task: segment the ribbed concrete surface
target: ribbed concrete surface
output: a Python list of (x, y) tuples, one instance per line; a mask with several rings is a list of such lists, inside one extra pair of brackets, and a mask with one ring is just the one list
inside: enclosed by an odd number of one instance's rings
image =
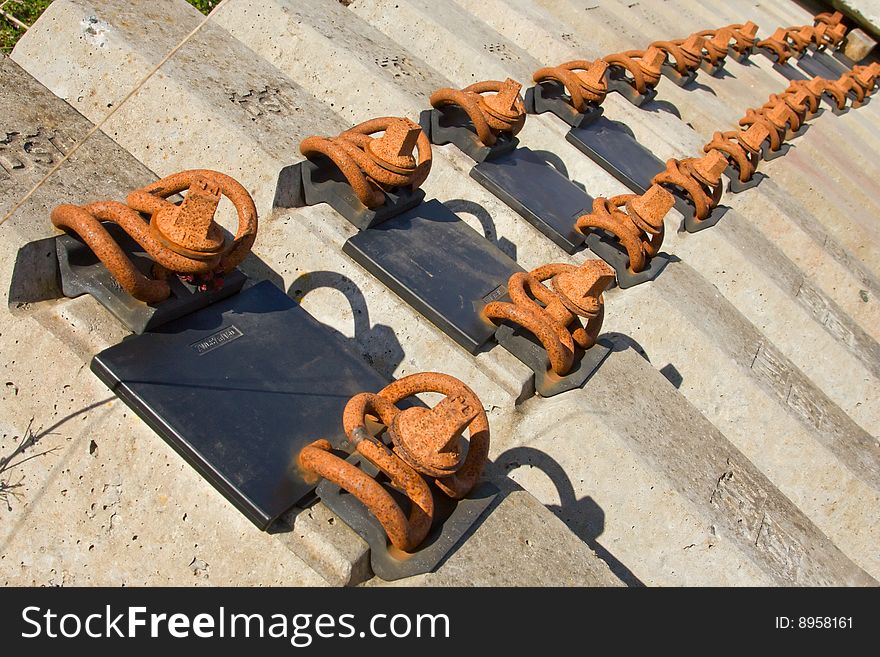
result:
[[(759, 188), (723, 198), (732, 209), (717, 227), (695, 235), (675, 234), (680, 215), (668, 217), (665, 250), (680, 257), (653, 283), (608, 294), (605, 326), (619, 348), (582, 391), (519, 403), (529, 392), (529, 372), (498, 346), (474, 359), (459, 348), (339, 251), (353, 229), (326, 206), (272, 214), (271, 201), (278, 169), (301, 159), (296, 145), (306, 134), (328, 134), (375, 115), (417, 116), (433, 89), (510, 76), (526, 84), (537, 67), (629, 49), (729, 22), (757, 21), (762, 37), (779, 26), (811, 21), (794, 3), (590, 3), (573, 0), (356, 0), (347, 8), (334, 0), (231, 0), (105, 125), (104, 158), (140, 161), (123, 169), (147, 177), (195, 167), (217, 168), (241, 179), (255, 196), (263, 223), (249, 274), (276, 281), (320, 320), (343, 334), (386, 377), (434, 369), (458, 375), (476, 389), (491, 412), (494, 431), (489, 475), (512, 493), (438, 573), (399, 584), (527, 584), (872, 584), (880, 574), (880, 443), (877, 223), (877, 102), (837, 117), (826, 111), (786, 155), (759, 168), (770, 176)], [(103, 478), (88, 470), (75, 483), (50, 454), (34, 461), (33, 486), (11, 512), (30, 519), (57, 503), (84, 508), (89, 521), (19, 522), (8, 531), (0, 574), (8, 582), (46, 582), (67, 572), (67, 582), (187, 582), (192, 576), (227, 583), (348, 583), (363, 578), (364, 547), (320, 513), (301, 516), (292, 533), (276, 541), (254, 531), (117, 400), (98, 407), (88, 434), (100, 446), (118, 431), (156, 452), (134, 464), (123, 446), (109, 455)], [(57, 0), (12, 53), (16, 63), (95, 123), (201, 19), (183, 0), (144, 2)], [(687, 92), (662, 79), (655, 108), (638, 109), (613, 93), (605, 103), (607, 116), (625, 123), (661, 158), (697, 155), (714, 130), (731, 130), (739, 117), (788, 83), (757, 55), (754, 67), (728, 62), (729, 78), (698, 77), (701, 87)], [(66, 350), (81, 376), (59, 367), (54, 380), (76, 379), (75, 392), (37, 387), (3, 396), (2, 405), (17, 404), (0, 450), (46, 405), (62, 400), (70, 412), (110, 396), (82, 366), (89, 356), (124, 333), (90, 299), (3, 315), (3, 340), (39, 331), (46, 346), (25, 349), (10, 367), (16, 378), (43, 376), (46, 351)], [(451, 146), (435, 148), (435, 167), (425, 188), (526, 268), (547, 262), (580, 262), (589, 252), (569, 257), (468, 177), (470, 161)], [(78, 155), (33, 202), (7, 225), (25, 240), (50, 234), (47, 211), (56, 203), (87, 200), (89, 178), (113, 180), (93, 196), (121, 198), (138, 177)], [(522, 144), (546, 153), (593, 196), (622, 193), (623, 187), (566, 142), (563, 122), (549, 115), (528, 118)], [(160, 517), (142, 479), (161, 462), (202, 497), (200, 511)], [(244, 571), (218, 552), (233, 541), (247, 551), (269, 550), (274, 564)], [(171, 524), (164, 567), (121, 556), (134, 548), (160, 551), (157, 530)], [(95, 532), (95, 507), (126, 508), (103, 523), (105, 550), (72, 543)], [(40, 176), (0, 178), (2, 210)], [(187, 493), (169, 483), (158, 499), (188, 510)], [(66, 436), (64, 459), (89, 452), (85, 438)], [(212, 536), (199, 552), (178, 536)], [(64, 543), (40, 562), (23, 555)], [(88, 569), (106, 565), (115, 576), (90, 579)], [(117, 523), (136, 514), (134, 539)], [(48, 99), (30, 121), (57, 113)]]

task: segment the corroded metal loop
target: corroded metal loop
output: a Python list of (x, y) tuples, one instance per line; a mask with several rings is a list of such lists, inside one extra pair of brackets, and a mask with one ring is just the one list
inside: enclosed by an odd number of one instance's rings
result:
[(811, 114), (815, 114), (819, 108), (819, 102), (822, 91), (821, 87), (817, 90), (813, 85), (809, 84), (813, 81), (801, 80), (795, 80), (790, 82), (789, 86), (785, 90), (784, 95), (793, 94), (796, 98), (800, 98), (801, 102)]
[(850, 85), (838, 79), (830, 80), (819, 77), (815, 77), (809, 83), (814, 92), (829, 94), (834, 100), (838, 110), (843, 110), (846, 106), (846, 100)]
[[(484, 307), (484, 315), (493, 322), (509, 321), (526, 329), (539, 340), (547, 352), (551, 371), (558, 376), (566, 376), (575, 364), (576, 347), (587, 349), (595, 344), (604, 318), (604, 301), (602, 293), (614, 280), (614, 271), (602, 260), (590, 260), (579, 266), (564, 264), (550, 264), (539, 267), (527, 273), (521, 272), (512, 275), (508, 281), (508, 292), (512, 302), (491, 302)], [(581, 317), (587, 320), (585, 324), (581, 322)]]
[[(350, 399), (343, 412), (343, 426), (349, 441), (362, 456), (372, 463), (390, 479), (390, 485), (404, 494), (411, 502), (408, 515), (381, 484), (358, 468), (333, 454), (328, 440), (318, 440), (302, 449), (298, 458), (298, 465), (308, 476), (326, 478), (357, 497), (381, 523), (393, 546), (405, 552), (412, 552), (421, 544), (430, 529), (434, 512), (434, 501), (425, 476), (432, 477), (440, 490), (453, 499), (463, 498), (477, 483), (488, 457), (490, 439), (488, 418), (479, 399), (471, 389), (454, 377), (437, 373), (419, 373), (399, 379), (377, 393), (361, 393)], [(433, 408), (413, 407), (401, 410), (398, 403), (420, 393), (438, 393), (446, 397)], [(368, 417), (376, 418), (387, 428), (393, 447), (388, 447), (368, 429)], [(467, 442), (462, 435), (466, 430), (469, 436)]]
[[(803, 92), (798, 92), (791, 94), (787, 93), (779, 94), (771, 94), (768, 101), (763, 107), (768, 113), (768, 117), (778, 128), (783, 129), (787, 126), (791, 131), (797, 131), (801, 126), (805, 117), (807, 109), (806, 94)], [(773, 117), (777, 115), (774, 110), (779, 107), (779, 112), (784, 117), (784, 121), (777, 123)]]
[(668, 160), (666, 169), (655, 176), (652, 180), (652, 184), (669, 185), (683, 190), (691, 199), (694, 206), (694, 217), (696, 221), (705, 221), (720, 201), (723, 189), (721, 177), (728, 164), (724, 154), (716, 150), (712, 150), (702, 158), (690, 158), (682, 160), (672, 159)]
[(666, 54), (666, 60), (680, 75), (686, 75), (698, 69), (703, 57), (704, 37), (694, 34), (685, 39), (681, 39), (669, 41), (657, 41), (651, 44), (650, 47), (657, 48)]
[(473, 84), (460, 90), (445, 88), (435, 91), (430, 98), (431, 105), (436, 108), (448, 105), (458, 106), (466, 112), (472, 123), (481, 142), (486, 146), (492, 146), (496, 143), (498, 135), (502, 133), (515, 136), (524, 126), (526, 116), (524, 103), (520, 94), (521, 84), (509, 78), (504, 81), (484, 81)]
[(873, 62), (869, 65), (857, 65), (853, 67), (852, 72), (859, 84), (863, 86), (868, 94), (873, 93), (880, 77), (880, 62)]
[(598, 197), (594, 200), (591, 213), (578, 218), (575, 225), (576, 230), (581, 233), (586, 233), (592, 229), (603, 230), (615, 236), (626, 250), (629, 258), (629, 272), (636, 273), (642, 271), (648, 263), (660, 250), (664, 237), (664, 228), (663, 219), (674, 204), (674, 199), (670, 193), (658, 185), (652, 185), (644, 195), (621, 195), (609, 198)]
[(714, 150), (722, 153), (727, 157), (728, 161), (737, 171), (740, 182), (746, 183), (752, 178), (761, 159), (761, 146), (768, 136), (768, 130), (764, 125), (756, 123), (744, 131), (715, 132), (712, 140), (705, 145), (703, 149), (706, 154)]
[(823, 24), (831, 26), (840, 24), (843, 18), (843, 14), (839, 10), (834, 12), (823, 12), (814, 16), (814, 25)]
[[(60, 205), (53, 210), (51, 217), (54, 225), (83, 239), (124, 289), (135, 298), (150, 304), (158, 303), (169, 297), (170, 289), (166, 279), (171, 274), (213, 279), (235, 268), (251, 250), (257, 231), (257, 212), (251, 197), (245, 188), (229, 176), (211, 170), (193, 170), (174, 174), (132, 192), (127, 199), (128, 205), (112, 201), (92, 203), (84, 206)], [(103, 225), (104, 221), (117, 224), (140, 245), (155, 263), (152, 278), (143, 275), (133, 264)], [(214, 214), (222, 195), (227, 196), (236, 208), (239, 220), (238, 230), (233, 240), (226, 240), (222, 230), (214, 220)], [(184, 190), (186, 194), (179, 206), (165, 199)], [(149, 223), (140, 213), (150, 214)]]
[(765, 106), (757, 109), (751, 108), (747, 109), (746, 115), (739, 120), (739, 125), (745, 127), (759, 124), (766, 128), (768, 133), (770, 150), (775, 152), (781, 147), (786, 131), (789, 127), (789, 122), (792, 111), (784, 102), (778, 102), (769, 107)]
[(722, 65), (728, 53), (730, 42), (734, 37), (732, 28), (725, 27), (715, 30), (706, 30), (695, 33), (704, 38), (704, 59), (712, 65), (717, 66)]
[(842, 42), (846, 35), (847, 30), (845, 24), (842, 23), (843, 15), (840, 11), (835, 11), (834, 13), (826, 12), (818, 14), (814, 17), (814, 24), (817, 33), (823, 43), (817, 45), (826, 45), (832, 47), (836, 47)]
[(815, 28), (811, 26), (791, 26), (785, 29), (786, 37), (791, 49), (798, 53), (803, 53), (811, 43), (816, 41)]
[(661, 67), (666, 57), (665, 51), (652, 46), (645, 51), (631, 50), (608, 55), (602, 58), (610, 67), (619, 67), (628, 73), (628, 80), (638, 94), (645, 94), (649, 89), (654, 87), (658, 84), (662, 71)]
[(578, 60), (566, 62), (557, 66), (541, 68), (534, 73), (533, 81), (537, 83), (548, 81), (554, 81), (563, 85), (570, 99), (570, 105), (579, 112), (587, 111), (589, 105), (601, 105), (607, 94), (607, 82), (605, 76), (609, 64), (602, 59), (594, 61)]
[(787, 30), (784, 28), (777, 28), (770, 37), (757, 42), (758, 47), (764, 48), (775, 54), (779, 65), (785, 64), (794, 54), (789, 44), (787, 37)]
[(751, 21), (749, 21), (744, 24), (732, 24), (726, 27), (730, 30), (733, 41), (730, 45), (734, 51), (740, 54), (749, 54), (757, 43), (757, 39), (758, 25)]
[[(311, 136), (301, 141), (300, 152), (307, 157), (322, 155), (327, 157), (338, 167), (349, 183), (360, 202), (368, 208), (375, 209), (385, 202), (384, 192), (399, 187), (408, 187), (414, 190), (422, 184), (430, 172), (432, 157), (430, 141), (418, 125), (408, 119), (393, 117), (384, 117), (370, 120), (357, 125), (333, 137)], [(418, 160), (414, 155), (415, 150), (418, 154)], [(373, 136), (381, 132), (382, 136)]]

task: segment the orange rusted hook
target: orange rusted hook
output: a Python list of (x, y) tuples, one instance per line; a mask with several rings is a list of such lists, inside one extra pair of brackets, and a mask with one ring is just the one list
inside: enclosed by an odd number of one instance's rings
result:
[(721, 177), (728, 164), (727, 160), (723, 154), (716, 150), (712, 150), (702, 158), (689, 158), (682, 160), (672, 159), (668, 160), (666, 169), (655, 176), (652, 180), (652, 184), (667, 185), (681, 189), (688, 194), (694, 204), (694, 221), (706, 221), (720, 201), (723, 189)]
[(729, 164), (737, 170), (739, 181), (746, 184), (753, 177), (761, 157), (761, 147), (763, 143), (769, 136), (768, 129), (762, 124), (754, 124), (744, 131), (715, 132), (712, 140), (705, 145), (703, 149), (706, 154), (712, 151), (720, 152), (726, 156)]
[(722, 66), (729, 50), (730, 41), (734, 38), (733, 30), (727, 27), (725, 27), (715, 30), (706, 30), (695, 33), (704, 38), (704, 59), (712, 66)]
[(509, 78), (503, 82), (490, 80), (476, 83), (462, 89), (443, 88), (436, 91), (429, 98), (433, 107), (438, 108), (448, 105), (458, 106), (466, 112), (476, 130), (477, 136), (484, 146), (494, 146), (500, 133), (505, 133), (511, 136), (518, 134), (524, 125), (526, 116), (524, 103), (520, 94), (521, 84)]
[[(506, 320), (525, 328), (539, 340), (547, 352), (552, 372), (558, 376), (564, 376), (569, 373), (575, 363), (576, 347), (587, 349), (595, 344), (604, 318), (604, 305), (603, 292), (614, 280), (614, 272), (603, 260), (589, 260), (579, 266), (564, 264), (550, 264), (539, 267), (527, 273), (521, 272), (513, 274), (508, 281), (508, 292), (512, 302), (489, 302), (482, 311), (486, 317), (496, 323)], [(587, 319), (585, 326), (578, 317)], [(550, 285), (544, 285), (549, 279)]]
[(705, 39), (697, 33), (685, 39), (681, 39), (669, 41), (655, 41), (649, 46), (660, 50), (665, 53), (667, 62), (681, 75), (685, 76), (698, 69), (702, 60)]
[[(300, 152), (307, 157), (324, 155), (335, 164), (346, 178), (360, 202), (368, 208), (374, 209), (382, 205), (385, 199), (383, 192), (398, 187), (409, 187), (415, 191), (427, 177), (431, 167), (432, 153), (429, 140), (416, 123), (404, 118), (385, 117), (370, 120), (357, 125), (334, 137), (312, 136), (305, 139), (300, 143)], [(412, 154), (418, 150), (418, 161)], [(384, 133), (378, 137), (372, 136), (380, 132)]]
[(534, 73), (533, 81), (537, 83), (548, 81), (554, 81), (563, 85), (568, 95), (571, 106), (578, 112), (585, 112), (590, 105), (598, 106), (603, 103), (608, 91), (607, 82), (605, 77), (608, 67), (608, 63), (600, 59), (595, 61), (577, 60), (566, 62), (557, 66), (541, 68)]
[(773, 53), (776, 57), (776, 63), (783, 66), (794, 54), (787, 38), (787, 32), (785, 28), (777, 28), (771, 36), (758, 42), (757, 46), (765, 49)]
[(664, 218), (674, 204), (674, 199), (670, 193), (658, 185), (652, 185), (643, 196), (628, 194), (607, 198), (599, 197), (594, 199), (591, 213), (583, 215), (576, 220), (575, 229), (583, 235), (592, 229), (603, 230), (614, 235), (629, 254), (629, 272), (636, 273), (642, 271), (648, 263), (660, 250), (664, 237)]
[(658, 84), (662, 71), (661, 67), (667, 56), (662, 49), (651, 46), (646, 51), (632, 50), (606, 55), (603, 59), (612, 69), (616, 68), (625, 72), (627, 82), (640, 94), (644, 94)]
[[(166, 279), (169, 273), (210, 278), (231, 271), (242, 261), (251, 250), (257, 231), (257, 212), (251, 196), (242, 185), (227, 175), (212, 170), (190, 170), (171, 175), (132, 192), (127, 199), (128, 205), (114, 201), (98, 202), (83, 206), (61, 205), (53, 210), (51, 217), (54, 226), (80, 235), (125, 290), (135, 298), (150, 304), (158, 303), (169, 297), (170, 289)], [(118, 225), (139, 244), (154, 261), (153, 278), (147, 277), (138, 270), (102, 224), (104, 220)], [(221, 228), (214, 220), (214, 215), (222, 195), (230, 198), (238, 214), (238, 229), (233, 240), (227, 241)], [(177, 205), (166, 200), (170, 196), (187, 190), (183, 203)], [(151, 216), (147, 222), (140, 212)]]
[(744, 24), (734, 24), (727, 26), (734, 41), (730, 46), (734, 51), (740, 55), (746, 55), (750, 53), (757, 44), (757, 39), (758, 25), (751, 21), (749, 21)]
[(757, 124), (763, 125), (767, 129), (769, 137), (769, 149), (774, 152), (778, 151), (782, 145), (788, 125), (791, 109), (784, 103), (779, 102), (767, 107), (767, 106), (756, 109), (751, 108), (747, 109), (746, 115), (739, 120), (739, 125), (745, 127)]
[[(343, 426), (349, 441), (357, 451), (389, 477), (391, 486), (403, 493), (411, 502), (408, 516), (382, 484), (347, 461), (334, 455), (328, 440), (318, 440), (300, 450), (298, 465), (308, 476), (327, 478), (358, 498), (381, 523), (392, 544), (401, 551), (412, 552), (421, 544), (430, 529), (434, 511), (434, 500), (425, 477), (430, 477), (442, 492), (455, 500), (466, 496), (478, 481), (488, 457), (490, 439), (488, 418), (477, 395), (462, 382), (448, 375), (437, 373), (419, 373), (399, 379), (375, 394), (361, 393), (350, 399), (343, 412)], [(433, 408), (411, 407), (401, 411), (396, 404), (420, 393), (439, 393), (446, 397)], [(375, 417), (386, 427), (392, 442), (391, 449), (369, 431), (367, 421), (369, 416)], [(470, 434), (467, 441), (462, 437), (465, 430)]]

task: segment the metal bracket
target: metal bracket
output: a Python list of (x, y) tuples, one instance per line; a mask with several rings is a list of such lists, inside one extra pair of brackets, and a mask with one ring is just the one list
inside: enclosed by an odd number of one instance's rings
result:
[(543, 397), (551, 397), (566, 391), (582, 387), (612, 351), (613, 345), (601, 338), (594, 346), (585, 351), (578, 349), (575, 358), (576, 368), (564, 377), (557, 376), (551, 370), (547, 353), (542, 344), (529, 332), (521, 327), (501, 324), (494, 333), (498, 343), (531, 369), (535, 375), (535, 387), (537, 394)]
[(761, 147), (761, 156), (763, 161), (771, 161), (783, 156), (790, 150), (792, 144), (783, 143), (777, 151), (770, 150), (769, 142), (765, 141)]
[(352, 236), (343, 246), (343, 251), (442, 331), (471, 353), (475, 353), (493, 336), (496, 326), (478, 314), (484, 298), (506, 283), (511, 274), (522, 270), (517, 263), (473, 230), (438, 200), (430, 200), (380, 225)]
[(694, 206), (691, 200), (681, 195), (677, 190), (672, 190), (675, 201), (675, 207), (684, 217), (682, 224), (686, 232), (691, 233), (696, 233), (711, 227), (715, 226), (729, 209), (727, 206), (719, 205), (712, 209), (711, 213), (705, 220), (699, 221), (694, 219)]
[(525, 91), (524, 102), (527, 113), (534, 114), (540, 114), (550, 112), (572, 127), (578, 127), (585, 126), (597, 120), (603, 113), (603, 108), (599, 106), (590, 106), (587, 112), (577, 112), (566, 99), (564, 85), (554, 81), (546, 81), (529, 88)]
[(676, 70), (675, 67), (667, 63), (663, 63), (661, 66), (661, 70), (662, 74), (678, 86), (682, 87), (686, 87), (697, 79), (697, 71), (692, 71), (686, 75), (683, 75)]
[(605, 77), (607, 85), (608, 92), (615, 92), (621, 95), (632, 104), (639, 107), (652, 100), (656, 97), (657, 93), (656, 89), (650, 88), (643, 94), (638, 93), (627, 80), (623, 71), (615, 71), (613, 67), (609, 67)]
[[(134, 298), (123, 289), (87, 244), (75, 235), (64, 234), (56, 238), (56, 250), (63, 294), (71, 299), (86, 294), (90, 294), (133, 333), (140, 334), (187, 315), (239, 292), (247, 277), (237, 269), (224, 276), (222, 285), (219, 289), (202, 291), (172, 275), (167, 279), (172, 292), (167, 299), (155, 305), (149, 305)], [(146, 276), (152, 276), (153, 262), (141, 246), (116, 224), (104, 221), (104, 227), (134, 265)]]
[(650, 151), (638, 142), (631, 131), (625, 124), (602, 117), (586, 126), (573, 128), (565, 135), (568, 141), (593, 160), (616, 179), (638, 194), (644, 194), (650, 186), (654, 176), (665, 169), (665, 164)]
[(747, 64), (754, 49), (749, 52), (741, 53), (737, 52), (731, 45), (728, 49), (728, 57), (741, 64)]
[(593, 198), (570, 180), (527, 148), (519, 148), (509, 154), (479, 163), (471, 169), (471, 176), (567, 253), (572, 254), (581, 248), (584, 238), (574, 228), (577, 218), (591, 210)]
[(813, 77), (821, 77), (833, 80), (838, 78), (844, 73), (849, 72), (842, 65), (831, 58), (825, 59), (818, 57), (822, 53), (814, 53), (812, 54), (806, 54), (798, 60), (798, 67)]
[[(369, 544), (371, 565), (374, 574), (386, 581), (392, 581), (433, 571), (485, 514), (494, 503), (500, 492), (498, 488), (489, 482), (481, 482), (462, 500), (452, 500), (429, 482), (434, 497), (434, 521), (428, 536), (414, 553), (403, 553), (390, 546), (384, 530), (379, 522), (358, 499), (329, 480), (323, 480), (317, 487), (316, 492), (326, 506)], [(352, 454), (347, 460), (384, 485), (385, 489), (406, 509), (409, 502), (393, 488), (383, 481), (384, 477), (374, 465), (358, 454)]]
[(732, 167), (728, 167), (723, 174), (728, 178), (728, 191), (735, 193), (739, 193), (753, 188), (759, 185), (767, 176), (760, 172), (754, 172), (750, 180), (744, 183), (739, 180), (739, 176), (737, 170)]
[(700, 64), (700, 68), (711, 76), (714, 77), (722, 77), (725, 71), (723, 63), (719, 65), (713, 65), (703, 59)]
[(626, 289), (655, 279), (671, 260), (670, 256), (664, 252), (657, 253), (653, 258), (648, 259), (646, 266), (642, 271), (635, 273), (629, 270), (630, 259), (628, 254), (615, 237), (600, 229), (592, 229), (585, 235), (585, 244), (591, 251), (611, 266), (615, 271), (619, 289)]
[[(831, 55), (825, 50), (817, 50), (815, 46), (811, 46), (807, 55), (799, 61), (802, 65), (806, 59), (818, 64), (823, 67), (828, 71), (834, 74), (828, 77), (837, 78), (846, 73), (851, 73), (852, 65), (847, 66), (842, 59)], [(840, 53), (840, 56), (847, 59), (846, 56)]]
[(320, 156), (312, 160), (306, 160), (286, 167), (280, 172), (273, 204), (274, 208), (296, 208), (324, 203), (328, 204), (361, 231), (378, 225), (416, 206), (424, 200), (425, 194), (421, 189), (413, 190), (400, 188), (392, 192), (384, 192), (386, 203), (374, 210), (366, 208), (355, 195), (346, 179), (329, 158)]
[(441, 108), (422, 111), (419, 118), (419, 123), (422, 129), (428, 137), (432, 144), (441, 145), (452, 143), (477, 162), (493, 159), (513, 151), (519, 143), (518, 139), (503, 133), (498, 136), (496, 144), (490, 147), (482, 144), (478, 137), (471, 121), (466, 112), (459, 107), (448, 105)]
[(304, 480), (295, 464), (300, 449), (321, 436), (340, 448), (348, 443), (339, 421), (348, 399), (359, 392), (380, 390), (388, 382), (365, 363), (353, 349), (307, 313), (278, 288), (266, 281), (150, 333), (132, 337), (99, 353), (91, 362), (91, 371), (255, 525), (264, 530), (283, 513), (312, 494), (314, 486)]

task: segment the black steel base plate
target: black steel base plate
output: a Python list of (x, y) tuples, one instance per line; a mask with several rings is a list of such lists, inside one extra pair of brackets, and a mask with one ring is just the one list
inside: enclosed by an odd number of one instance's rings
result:
[(517, 263), (472, 229), (439, 201), (430, 200), (378, 226), (354, 235), (343, 246), (343, 251), (442, 331), (471, 353), (476, 353), (492, 336), (496, 327), (479, 316), (484, 298), (506, 284), (510, 275), (521, 270)]
[(728, 57), (739, 63), (744, 64), (748, 62), (753, 50), (754, 49), (750, 49), (746, 52), (742, 53), (736, 51), (733, 47), (728, 47)]
[(814, 47), (809, 49), (807, 53), (800, 60), (801, 67), (808, 71), (804, 66), (805, 61), (808, 67), (814, 62), (821, 66), (831, 74), (830, 78), (835, 79), (846, 73), (851, 72), (851, 66), (847, 66), (844, 62), (828, 53), (827, 50), (816, 50)]
[(700, 65), (701, 69), (710, 75), (714, 77), (722, 77), (724, 72), (724, 62), (722, 59), (722, 63), (718, 65), (713, 65), (705, 60), (703, 60)]
[(586, 192), (527, 148), (520, 148), (508, 154), (478, 163), (470, 172), (470, 176), (503, 201), (558, 246), (570, 254), (581, 248), (584, 237), (573, 228), (578, 217), (591, 211), (593, 200)]
[(652, 100), (656, 97), (657, 93), (656, 89), (650, 88), (643, 94), (638, 93), (631, 83), (627, 80), (626, 75), (620, 67), (610, 67), (606, 73), (605, 80), (606, 78), (608, 93), (615, 92), (621, 95), (632, 104), (639, 107)]
[(661, 64), (661, 70), (662, 74), (678, 86), (682, 87), (686, 87), (696, 80), (697, 75), (697, 71), (692, 71), (686, 75), (683, 75), (676, 70), (675, 67), (667, 63)]
[(617, 284), (621, 289), (626, 289), (642, 283), (654, 280), (670, 261), (670, 256), (664, 252), (660, 252), (648, 261), (644, 269), (636, 273), (631, 272), (629, 268), (630, 259), (627, 252), (615, 237), (600, 229), (593, 229), (586, 235), (585, 244), (590, 250), (613, 268), (616, 272)]
[(694, 218), (694, 206), (691, 200), (675, 190), (673, 190), (673, 196), (675, 200), (674, 207), (685, 217), (682, 223), (684, 230), (690, 233), (695, 233), (715, 226), (729, 209), (728, 207), (721, 205), (716, 206), (705, 220), (699, 221)]
[(799, 80), (806, 80), (810, 79), (806, 74), (798, 70), (789, 63), (779, 64), (776, 55), (771, 51), (765, 48), (760, 48), (756, 47), (755, 52), (762, 55), (772, 62), (772, 68), (790, 81)]
[(738, 193), (743, 192), (758, 186), (767, 176), (760, 172), (755, 171), (750, 179), (744, 183), (740, 181), (738, 172), (735, 168), (731, 167), (725, 170), (724, 174), (728, 179), (727, 190), (733, 193)]
[[(74, 234), (67, 234), (56, 237), (56, 248), (63, 295), (73, 298), (86, 294), (91, 295), (133, 333), (142, 334), (239, 292), (247, 277), (237, 269), (224, 276), (222, 287), (215, 290), (199, 291), (197, 287), (183, 282), (177, 276), (171, 276), (168, 280), (171, 291), (169, 298), (155, 305), (149, 305), (134, 298), (123, 289), (87, 244)], [(103, 226), (121, 247), (138, 270), (146, 276), (151, 276), (153, 262), (142, 248), (116, 224), (105, 222)]]
[(530, 332), (519, 326), (504, 324), (499, 325), (494, 335), (498, 343), (531, 369), (534, 373), (535, 388), (538, 395), (547, 398), (574, 389), (582, 387), (612, 351), (613, 345), (600, 337), (596, 344), (586, 351), (578, 349), (575, 358), (576, 365), (573, 371), (564, 377), (557, 376), (551, 371), (547, 353), (540, 341)]
[[(454, 548), (494, 503), (499, 493), (499, 489), (489, 482), (479, 482), (466, 498), (457, 501), (449, 498), (429, 482), (434, 500), (434, 521), (429, 534), (417, 550), (411, 553), (404, 553), (391, 546), (380, 523), (358, 499), (332, 482), (325, 480), (318, 485), (316, 492), (326, 506), (369, 544), (372, 571), (380, 578), (386, 581), (392, 581), (433, 571)], [(388, 480), (369, 462), (358, 454), (352, 454), (348, 460), (382, 483)], [(386, 483), (385, 488), (407, 513), (410, 501)]]
[(478, 138), (474, 127), (467, 113), (459, 107), (450, 105), (438, 109), (424, 110), (420, 115), (419, 122), (422, 129), (429, 138), (432, 144), (441, 145), (452, 143), (477, 162), (495, 158), (503, 155), (512, 151), (517, 147), (519, 140), (504, 133), (498, 135), (496, 143), (492, 146), (485, 146)]
[(572, 127), (580, 127), (596, 120), (603, 114), (603, 108), (598, 106), (590, 106), (586, 112), (579, 112), (572, 107), (566, 94), (563, 85), (554, 81), (545, 81), (527, 89), (524, 97), (526, 111), (531, 114), (539, 114), (550, 112)]
[(383, 205), (373, 210), (366, 208), (355, 195), (350, 185), (339, 169), (328, 158), (321, 156), (311, 160), (307, 160), (285, 167), (279, 174), (273, 206), (277, 208), (296, 208), (326, 203), (359, 229), (363, 230), (380, 224), (419, 204), (424, 200), (425, 194), (421, 189), (398, 188), (392, 191), (385, 192), (385, 201)]
[[(810, 54), (806, 54), (798, 60), (798, 67), (812, 77), (820, 77), (832, 80), (839, 78), (844, 71), (837, 72), (836, 67), (832, 68), (833, 65), (829, 66), (825, 60)], [(842, 69), (842, 66), (838, 64)]]
[(632, 132), (625, 124), (601, 117), (585, 126), (570, 129), (566, 136), (568, 141), (593, 160), (614, 177), (635, 193), (644, 194), (650, 186), (653, 177), (665, 169), (665, 164), (636, 140)]
[(262, 529), (313, 491), (298, 471), (295, 460), (302, 446), (323, 437), (339, 448), (346, 443), (340, 417), (347, 402), (355, 393), (379, 390), (388, 382), (372, 369), (343, 340), (334, 335), (270, 282), (264, 282), (148, 334), (132, 337), (96, 355), (90, 368), (106, 385), (253, 523)]
[(792, 144), (785, 143), (781, 144), (779, 149), (776, 151), (772, 151), (769, 146), (769, 142), (765, 141), (762, 145), (761, 152), (763, 161), (771, 161), (783, 156), (790, 150)]

